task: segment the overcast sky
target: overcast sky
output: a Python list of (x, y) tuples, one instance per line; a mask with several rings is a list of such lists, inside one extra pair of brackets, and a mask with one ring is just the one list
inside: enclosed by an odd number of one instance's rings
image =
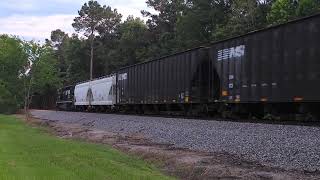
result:
[[(84, 3), (88, 1), (84, 0), (0, 0), (0, 34), (5, 34), (16, 35), (26, 40), (31, 40), (31, 39), (43, 41), (45, 38), (49, 38), (52, 30), (61, 29), (66, 32), (70, 33), (74, 32), (71, 24), (78, 11)], [(124, 19), (129, 15), (133, 15), (136, 17), (142, 17), (140, 10), (149, 10), (145, 2), (147, 0), (97, 0), (102, 5), (108, 5), (118, 10), (118, 12), (122, 14)]]

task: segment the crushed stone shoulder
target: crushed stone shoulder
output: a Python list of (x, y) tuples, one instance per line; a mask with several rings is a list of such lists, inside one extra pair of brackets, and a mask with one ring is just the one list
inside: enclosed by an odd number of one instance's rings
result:
[(91, 113), (51, 111), (34, 110), (31, 112), (34, 117), (45, 120), (56, 121), (63, 123), (77, 124), (124, 135), (137, 134), (142, 135), (156, 143), (162, 143), (171, 144), (176, 147), (206, 152), (223, 152), (238, 156), (245, 159), (258, 162), (264, 165), (290, 170), (298, 169), (308, 172), (316, 172), (320, 170), (320, 127), (297, 126), (291, 125), (259, 124), (221, 121), (184, 119), (141, 116)]

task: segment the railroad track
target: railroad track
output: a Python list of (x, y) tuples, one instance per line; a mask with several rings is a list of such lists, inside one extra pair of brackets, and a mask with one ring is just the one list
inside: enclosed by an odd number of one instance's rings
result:
[[(186, 116), (178, 113), (174, 113), (162, 112), (157, 114), (155, 113), (148, 113), (144, 114), (132, 112), (98, 112), (86, 111), (86, 113), (97, 113), (106, 114), (127, 115), (141, 116), (152, 117), (157, 117), (170, 118), (191, 119), (201, 120), (218, 121), (240, 122), (245, 123), (249, 123), (270, 124), (286, 125), (307, 126), (311, 126), (320, 127), (320, 120), (292, 120), (294, 115), (291, 115), (291, 120), (286, 119), (286, 117), (275, 119), (264, 119), (263, 117), (257, 118), (259, 117), (245, 117), (235, 116), (227, 118), (223, 117), (221, 114), (212, 116), (199, 116), (201, 115), (195, 116), (191, 116), (193, 115)], [(76, 112), (78, 111), (74, 111), (72, 112)]]

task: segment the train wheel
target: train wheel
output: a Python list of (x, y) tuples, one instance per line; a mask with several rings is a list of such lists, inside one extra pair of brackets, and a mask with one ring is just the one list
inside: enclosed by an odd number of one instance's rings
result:
[(183, 112), (184, 116), (191, 116), (192, 114), (192, 105), (190, 104), (184, 104), (183, 107)]
[(208, 117), (209, 115), (209, 108), (207, 104), (203, 104), (201, 108), (201, 117)]

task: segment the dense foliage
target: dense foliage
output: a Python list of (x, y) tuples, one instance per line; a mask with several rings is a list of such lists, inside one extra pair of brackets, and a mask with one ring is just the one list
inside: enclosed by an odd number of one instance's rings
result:
[[(15, 37), (10, 37), (3, 34), (0, 38), (0, 113), (10, 113), (14, 112), (18, 109), (30, 104), (34, 96), (45, 97), (51, 96), (55, 93), (57, 88), (61, 85), (60, 81), (58, 64), (54, 55), (54, 51), (50, 46), (42, 45), (32, 42), (24, 42)], [(47, 99), (42, 100), (46, 101)]]
[(0, 113), (9, 113), (15, 110), (19, 105), (19, 103), (23, 102), (23, 92), (19, 90), (23, 89), (23, 82), (21, 78), (21, 73), (24, 71), (24, 67), (28, 64), (27, 60), (27, 56), (24, 50), (23, 43), (18, 39), (13, 37), (9, 37), (5, 35), (1, 35), (0, 38)]
[(110, 74), (121, 67), (141, 62), (183, 50), (244, 33), (289, 21), (297, 18), (314, 14), (320, 10), (320, 0), (178, 0), (174, 1), (168, 0), (146, 0), (148, 7), (155, 9), (156, 13), (145, 11), (140, 12), (148, 19), (146, 23), (141, 19), (130, 16), (126, 19), (122, 19), (122, 15), (110, 7), (101, 5), (96, 1), (91, 0), (82, 6), (74, 20), (73, 26), (76, 32), (81, 34), (68, 34), (58, 29), (51, 32), (51, 40), (47, 39), (45, 45), (41, 45), (30, 42), (23, 42), (17, 38), (1, 35), (0, 40), (0, 112), (19, 107), (30, 99), (25, 99), (27, 92), (31, 91), (31, 97), (36, 94), (40, 99), (41, 103), (52, 96), (59, 86), (73, 84), (90, 78), (90, 64), (91, 58), (93, 63), (93, 78)]

